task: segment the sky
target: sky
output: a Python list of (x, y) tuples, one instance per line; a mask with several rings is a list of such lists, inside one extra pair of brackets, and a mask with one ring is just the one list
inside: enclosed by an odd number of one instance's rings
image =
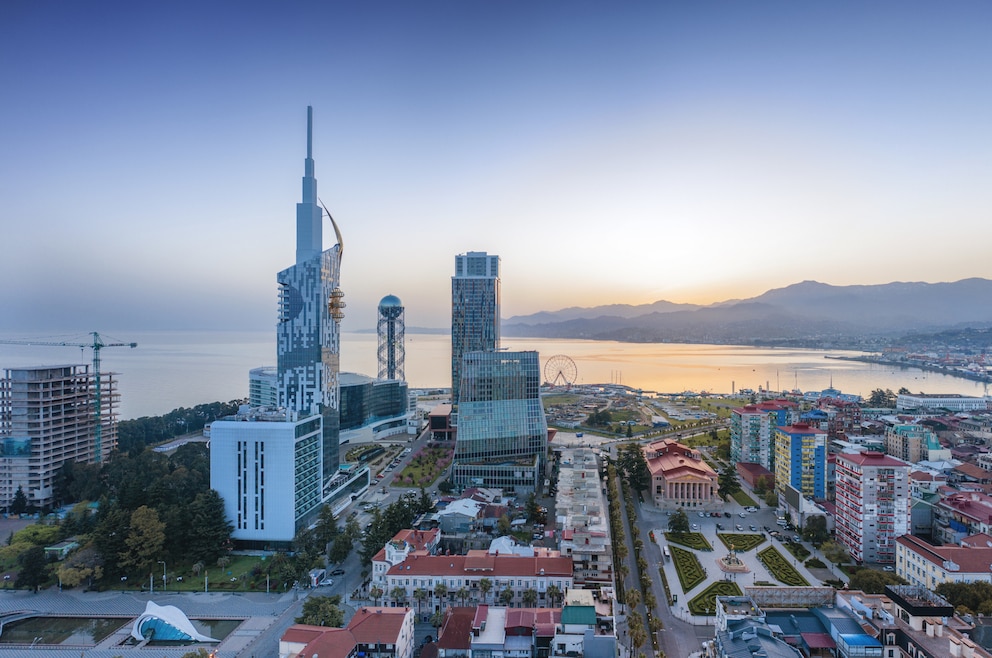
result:
[[(752, 296), (807, 279), (838, 285), (992, 278), (992, 184), (992, 4), (985, 2), (585, 1), (143, 2), (4, 0), (0, 13), (0, 332), (269, 329), (276, 323), (276, 273), (294, 263), (295, 205), (301, 198), (307, 105), (314, 107), (314, 154), (319, 194), (341, 228), (344, 244), (341, 279), (347, 305), (343, 330), (373, 328), (378, 300), (390, 293), (402, 298), (408, 327), (450, 326), (450, 281), (456, 253), (486, 251), (502, 257), (502, 317), (577, 306), (658, 301), (705, 303)], [(325, 249), (335, 235), (325, 224)]]

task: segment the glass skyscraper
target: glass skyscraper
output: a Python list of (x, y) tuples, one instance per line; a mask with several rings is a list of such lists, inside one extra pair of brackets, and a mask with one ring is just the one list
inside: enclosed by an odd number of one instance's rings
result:
[(455, 483), (460, 486), (500, 487), (520, 494), (538, 490), (541, 484), (547, 452), (547, 423), (539, 392), (541, 373), (538, 353), (533, 351), (513, 352), (487, 351), (464, 353), (461, 374), (460, 399), (453, 476)]
[(337, 473), (339, 464), (339, 440), (338, 385), (340, 346), (339, 326), (342, 294), (339, 288), (342, 242), (338, 233), (338, 244), (327, 250), (322, 249), (322, 212), (319, 206), (312, 154), (312, 108), (308, 107), (307, 144), (302, 200), (297, 206), (297, 239), (296, 264), (278, 273), (279, 295), (279, 313), (277, 329), (277, 381), (279, 405), (287, 409), (292, 421), (315, 415), (322, 415), (321, 472), (325, 484)]
[(452, 324), (451, 333), (452, 355), (451, 359), (452, 405), (458, 406), (463, 354), (474, 351), (493, 351), (499, 348), (500, 326), (500, 300), (499, 257), (482, 252), (469, 252), (456, 256), (455, 274), (452, 278)]

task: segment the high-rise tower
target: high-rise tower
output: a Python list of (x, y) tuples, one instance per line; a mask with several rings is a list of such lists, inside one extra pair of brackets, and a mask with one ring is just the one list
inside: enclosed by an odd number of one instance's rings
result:
[(404, 308), (399, 298), (393, 295), (387, 295), (380, 302), (378, 309), (378, 322), (377, 326), (378, 344), (378, 379), (405, 380), (405, 329)]
[(322, 249), (322, 212), (318, 202), (312, 147), (313, 131), (312, 108), (308, 107), (307, 136), (307, 154), (302, 185), (302, 201), (297, 206), (297, 239), (296, 264), (278, 273), (279, 297), (279, 313), (277, 329), (277, 386), (280, 406), (285, 407), (293, 420), (318, 415), (322, 417), (321, 466), (320, 472), (325, 483), (337, 473), (339, 462), (339, 403), (338, 386), (340, 347), (339, 324), (341, 317), (340, 263), (343, 246), (340, 234), (334, 224), (338, 244), (327, 250)]
[(451, 360), (452, 384), (452, 404), (458, 405), (462, 360), (464, 353), (475, 351), (493, 351), (499, 348), (500, 325), (500, 300), (499, 257), (482, 252), (469, 252), (456, 256), (456, 270), (452, 280), (452, 325), (451, 332), (452, 354)]

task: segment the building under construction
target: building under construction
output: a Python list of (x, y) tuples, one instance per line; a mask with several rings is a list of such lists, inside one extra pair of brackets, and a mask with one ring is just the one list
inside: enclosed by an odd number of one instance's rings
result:
[(106, 461), (117, 444), (117, 424), (116, 409), (119, 398), (115, 374), (104, 372), (96, 375), (88, 364), (6, 368), (0, 383), (0, 496), (0, 507), (8, 510), (19, 487), (23, 490), (29, 506), (49, 509), (55, 502), (55, 485), (59, 470), (65, 462), (93, 463)]

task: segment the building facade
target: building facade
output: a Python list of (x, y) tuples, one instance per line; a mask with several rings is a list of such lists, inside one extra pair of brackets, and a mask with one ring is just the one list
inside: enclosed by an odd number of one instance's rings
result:
[(340, 402), (340, 437), (342, 442), (360, 440), (368, 441), (408, 432), (409, 408), (409, 396), (407, 384), (402, 380), (381, 380), (354, 373), (341, 373), (339, 382)]
[(535, 491), (542, 485), (548, 442), (548, 427), (539, 392), (541, 373), (538, 353), (532, 351), (516, 352), (465, 352), (460, 376), (461, 390), (452, 478), (456, 485), (500, 488), (518, 495)]
[(262, 366), (249, 370), (249, 405), (255, 407), (279, 407), (278, 380), (277, 368), (273, 366)]
[(775, 484), (780, 493), (787, 483), (792, 485), (805, 496), (817, 499), (825, 499), (827, 495), (827, 433), (803, 423), (794, 424), (780, 427), (775, 429)]
[(339, 447), (338, 384), (340, 346), (339, 323), (343, 316), (342, 294), (339, 287), (342, 241), (337, 231), (338, 245), (323, 251), (322, 232), (322, 211), (318, 204), (312, 152), (312, 108), (308, 107), (307, 145), (302, 200), (297, 206), (297, 238), (296, 263), (276, 275), (279, 288), (279, 312), (277, 326), (277, 379), (279, 406), (287, 410), (292, 421), (317, 415), (322, 419), (321, 435), (322, 477), (327, 482), (337, 474)]
[(649, 444), (642, 449), (651, 477), (651, 489), (655, 505), (664, 508), (686, 507), (704, 509), (712, 509), (723, 506), (718, 494), (718, 474), (701, 457), (700, 453), (672, 439), (666, 439)]
[(979, 581), (992, 582), (992, 538), (988, 535), (977, 535), (966, 539), (961, 546), (935, 546), (918, 537), (908, 534), (896, 538), (896, 551), (895, 572), (911, 585), (923, 587), (933, 592), (940, 583), (951, 582), (970, 583)]
[(730, 417), (731, 457), (732, 462), (743, 462), (756, 463), (770, 471), (774, 469), (775, 451), (774, 431), (776, 427), (790, 425), (798, 420), (798, 404), (788, 400), (774, 400), (733, 409)]
[(384, 380), (405, 380), (405, 310), (399, 298), (393, 295), (388, 295), (379, 302), (378, 311), (377, 335), (378, 339), (378, 378)]
[(912, 463), (923, 461), (939, 461), (951, 458), (951, 452), (940, 444), (935, 433), (928, 428), (921, 425), (911, 424), (899, 424), (887, 428), (885, 435), (885, 452), (893, 457)]
[(62, 465), (67, 462), (90, 463), (105, 462), (117, 445), (117, 381), (114, 373), (100, 372), (100, 412), (101, 440), (98, 452), (96, 441), (97, 419), (94, 410), (97, 381), (88, 364), (5, 369), (0, 389), (0, 506), (9, 507), (18, 489), (22, 489), (29, 506), (45, 508), (55, 503), (55, 484)]
[(452, 278), (451, 374), (452, 403), (456, 408), (459, 403), (462, 360), (465, 353), (477, 351), (494, 351), (499, 347), (500, 329), (500, 260), (498, 256), (480, 252), (470, 252), (456, 256), (455, 274)]
[(911, 498), (909, 478), (910, 464), (878, 452), (866, 451), (859, 453), (840, 453), (836, 455), (835, 535), (838, 542), (847, 547), (853, 559), (859, 562), (892, 564), (896, 558), (896, 538), (911, 532)]
[(897, 395), (896, 409), (901, 410), (916, 410), (931, 411), (946, 410), (952, 412), (984, 411), (989, 409), (989, 398), (964, 396), (956, 394), (913, 394), (907, 393)]
[(317, 513), (322, 502), (322, 483), (321, 418), (317, 415), (294, 421), (288, 420), (285, 410), (246, 407), (233, 416), (215, 421), (211, 425), (210, 459), (211, 485), (224, 500), (226, 517), (235, 526), (231, 537), (240, 542), (251, 542), (263, 545), (291, 542), (299, 529), (306, 526)]
[(613, 552), (607, 502), (600, 476), (598, 460), (593, 450), (585, 448), (565, 448), (561, 451), (555, 508), (561, 532), (559, 546), (562, 555), (572, 558), (575, 586), (590, 589), (599, 589), (610, 587), (614, 580), (612, 556)]

